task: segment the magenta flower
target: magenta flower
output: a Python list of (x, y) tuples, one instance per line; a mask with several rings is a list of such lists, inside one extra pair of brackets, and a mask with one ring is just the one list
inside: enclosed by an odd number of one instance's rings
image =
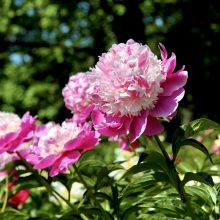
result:
[(79, 159), (81, 154), (86, 151), (91, 150), (94, 146), (98, 144), (99, 140), (99, 135), (97, 131), (93, 131), (92, 128), (91, 123), (86, 123), (83, 125), (78, 125), (74, 122), (68, 121), (64, 121), (61, 126), (52, 122), (45, 125), (42, 125), (37, 128), (33, 144), (30, 148), (30, 153), (27, 157), (26, 160), (33, 165), (35, 169), (44, 169), (50, 167), (49, 175), (52, 176), (58, 175), (59, 173), (63, 173), (67, 170), (69, 166), (73, 164)]
[(91, 100), (88, 95), (89, 84), (88, 80), (87, 73), (86, 73), (81, 72), (75, 75), (74, 75), (69, 78), (69, 82), (67, 84), (64, 88), (62, 92), (64, 99), (66, 107), (74, 114), (74, 120), (81, 123), (85, 122), (88, 117), (90, 114), (93, 108), (93, 104)]
[(162, 60), (160, 60), (152, 52), (148, 46), (139, 44), (130, 39), (126, 44), (113, 45), (107, 53), (102, 54), (98, 62), (89, 75), (89, 79), (91, 84), (90, 95), (96, 107), (92, 114), (92, 119), (97, 130), (102, 134), (108, 136), (114, 136), (120, 134), (125, 134), (129, 133), (130, 137), (130, 142), (133, 142), (143, 134), (148, 135), (152, 135), (157, 134), (163, 131), (163, 126), (158, 119), (162, 117), (170, 119), (175, 115), (178, 103), (184, 96), (184, 91), (183, 87), (187, 80), (187, 73), (183, 68), (174, 73), (176, 65), (176, 58), (174, 54), (167, 58), (167, 52), (164, 46), (160, 44)]
[(20, 119), (17, 115), (12, 113), (0, 112), (0, 153), (5, 152), (14, 152), (18, 147), (26, 142), (30, 141), (32, 139), (34, 130), (35, 128), (35, 117), (30, 116), (29, 112), (25, 113), (23, 117)]

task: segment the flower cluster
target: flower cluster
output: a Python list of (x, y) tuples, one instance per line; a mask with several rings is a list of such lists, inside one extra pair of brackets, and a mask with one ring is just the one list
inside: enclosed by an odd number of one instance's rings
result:
[(100, 135), (104, 135), (112, 138), (112, 140), (117, 141), (123, 149), (130, 151), (132, 147), (137, 148), (139, 144), (138, 138), (142, 135), (146, 135), (150, 136), (162, 132), (164, 128), (160, 120), (162, 118), (172, 119), (176, 112), (179, 101), (184, 97), (184, 91), (183, 87), (187, 79), (187, 73), (183, 68), (175, 72), (176, 62), (176, 58), (173, 53), (169, 58), (164, 46), (160, 44), (161, 60), (156, 56), (147, 45), (140, 44), (132, 40), (128, 40), (127, 43), (116, 44), (111, 47), (108, 52), (101, 55), (97, 64), (86, 73), (80, 72), (70, 78), (62, 92), (66, 107), (72, 112), (73, 116), (71, 119), (66, 119), (61, 125), (54, 122), (49, 122), (46, 124), (36, 124), (36, 117), (32, 117), (28, 111), (22, 118), (12, 113), (0, 112), (0, 150), (1, 164), (0, 171), (4, 171), (4, 167), (10, 160), (16, 160), (22, 157), (24, 159), (36, 169), (49, 169), (49, 175), (54, 176), (67, 171), (70, 165), (74, 164), (84, 152), (92, 149), (100, 142)]

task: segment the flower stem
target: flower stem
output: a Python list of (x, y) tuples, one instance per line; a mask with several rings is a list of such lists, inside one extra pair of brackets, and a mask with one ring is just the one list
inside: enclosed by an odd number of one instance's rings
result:
[(154, 136), (154, 137), (164, 157), (165, 157), (168, 168), (173, 172), (173, 175), (169, 175), (170, 179), (171, 182), (176, 184), (174, 186), (179, 194), (180, 197), (183, 203), (185, 204), (190, 217), (193, 219), (191, 220), (195, 220), (197, 219), (192, 208), (189, 200), (184, 188), (181, 184), (181, 181), (177, 171), (172, 160), (170, 158), (162, 143), (157, 135)]
[(5, 194), (3, 203), (1, 211), (3, 213), (4, 212), (7, 205), (8, 197), (8, 174), (5, 179), (5, 186), (6, 184), (5, 190)]
[(53, 194), (54, 194), (60, 198), (71, 208), (73, 208), (72, 204), (60, 194), (54, 189), (51, 186), (43, 177), (42, 179), (42, 176), (37, 173), (36, 170), (33, 169), (31, 165), (27, 163), (25, 159), (21, 156), (19, 152), (16, 152), (19, 157), (29, 171), (31, 171), (35, 176), (38, 181), (39, 182), (44, 186), (45, 186), (46, 189)]
[(85, 187), (85, 188), (89, 190), (90, 188), (83, 178), (76, 165), (74, 164), (73, 163), (73, 167), (81, 182)]
[(154, 137), (159, 147), (167, 162), (170, 164), (171, 161), (169, 156), (165, 149), (158, 136), (156, 134)]
[(88, 191), (89, 194), (92, 198), (97, 206), (99, 207), (103, 214), (106, 218), (107, 219), (109, 219), (109, 216), (108, 215), (99, 202), (93, 194), (91, 190), (91, 188), (86, 182), (79, 171), (76, 165), (74, 164), (73, 163), (73, 167), (81, 182), (85, 187)]

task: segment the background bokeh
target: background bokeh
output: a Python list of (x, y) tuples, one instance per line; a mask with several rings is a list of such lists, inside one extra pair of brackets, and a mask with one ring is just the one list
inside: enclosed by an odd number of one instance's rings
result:
[(30, 111), (32, 115), (37, 115), (40, 120), (46, 122), (51, 119), (60, 122), (70, 116), (70, 112), (65, 108), (61, 92), (68, 80), (69, 76), (81, 71), (88, 71), (90, 67), (93, 67), (101, 54), (109, 49), (113, 43), (125, 42), (131, 38), (138, 42), (149, 45), (155, 54), (159, 55), (158, 42), (164, 43), (170, 54), (173, 50), (177, 56), (177, 67), (185, 66), (189, 73), (189, 79), (186, 87), (186, 95), (180, 103), (178, 114), (174, 121), (166, 126), (171, 131), (180, 120), (185, 121), (202, 117), (207, 117), (220, 123), (219, 91), (220, 85), (220, 0), (134, 0), (89, 0), (85, 1), (63, 0), (0, 0), (0, 111), (12, 111), (21, 115), (26, 111)]

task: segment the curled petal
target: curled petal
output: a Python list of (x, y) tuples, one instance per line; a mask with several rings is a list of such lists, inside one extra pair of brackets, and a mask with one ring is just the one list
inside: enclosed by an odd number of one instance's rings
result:
[(145, 130), (144, 133), (145, 135), (149, 136), (153, 136), (153, 135), (161, 133), (164, 129), (164, 126), (155, 118), (148, 116), (148, 125)]
[(167, 55), (167, 51), (165, 47), (162, 43), (159, 43), (159, 47), (161, 54), (161, 56), (163, 60), (166, 59), (167, 59), (168, 53)]
[(169, 59), (163, 60), (163, 71), (167, 73), (167, 75), (168, 75), (172, 74), (176, 66), (176, 57), (174, 53), (172, 53), (171, 57)]
[(130, 141), (131, 143), (138, 139), (143, 133), (146, 128), (148, 119), (148, 115), (149, 111), (143, 111), (140, 116), (135, 117), (132, 122), (129, 129), (130, 135)]
[(187, 80), (188, 75), (187, 71), (178, 71), (177, 73), (169, 75), (166, 80), (166, 81), (161, 84), (161, 86), (164, 90), (161, 96), (168, 96), (172, 95), (172, 93), (185, 85)]
[(180, 89), (176, 91), (170, 96), (160, 96), (156, 104), (155, 108), (151, 109), (149, 114), (154, 117), (167, 117), (173, 114), (176, 110), (178, 106), (178, 102), (183, 98), (185, 92), (183, 88), (180, 88)]

